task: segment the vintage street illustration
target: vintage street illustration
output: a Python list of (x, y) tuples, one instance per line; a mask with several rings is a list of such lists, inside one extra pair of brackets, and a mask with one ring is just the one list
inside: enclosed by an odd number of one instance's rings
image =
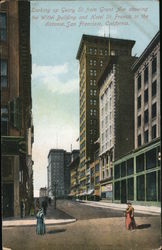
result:
[(130, 0), (84, 1), (54, 0), (45, 1), (37, 0), (0, 0), (0, 7), (1, 118), (1, 192), (2, 250), (69, 250), (162, 250), (161, 183), (161, 133), (160, 42), (159, 14), (160, 1), (152, 0), (138, 1)]

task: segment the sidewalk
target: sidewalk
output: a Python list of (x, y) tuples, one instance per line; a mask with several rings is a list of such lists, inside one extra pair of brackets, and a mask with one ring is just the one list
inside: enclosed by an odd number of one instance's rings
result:
[[(127, 209), (127, 204), (122, 204), (110, 203), (106, 201), (101, 201), (97, 202), (93, 201), (79, 200), (77, 201), (85, 204), (85, 205), (97, 207), (110, 208), (112, 209), (125, 211), (126, 207)], [(134, 210), (135, 208), (135, 213), (147, 214), (152, 215), (160, 215), (161, 213), (161, 209), (160, 207), (152, 206), (148, 206), (134, 205), (133, 203)]]
[[(76, 221), (76, 219), (62, 211), (56, 208), (56, 209), (53, 208), (53, 204), (49, 205), (47, 211), (45, 218), (45, 224), (48, 225), (58, 225), (63, 224), (72, 223)], [(25, 226), (36, 226), (36, 220), (35, 216), (28, 216), (24, 218), (9, 218), (3, 219), (2, 224), (3, 227), (8, 227)]]

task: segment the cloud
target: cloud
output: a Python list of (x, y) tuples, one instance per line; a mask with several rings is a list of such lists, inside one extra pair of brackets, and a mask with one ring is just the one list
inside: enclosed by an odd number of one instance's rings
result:
[[(98, 34), (100, 36), (104, 36), (109, 37), (109, 26), (102, 26), (98, 31), (97, 35)], [(114, 28), (110, 27), (110, 37), (115, 36), (119, 33), (118, 32), (117, 27), (112, 27)]]
[(50, 66), (44, 66), (33, 64), (32, 73), (32, 81), (35, 83), (43, 84), (48, 90), (58, 94), (66, 94), (73, 93), (77, 91), (78, 91), (79, 86), (79, 82), (78, 78), (76, 78), (70, 79), (70, 75), (71, 75), (69, 70), (68, 63), (66, 63), (62, 65)]

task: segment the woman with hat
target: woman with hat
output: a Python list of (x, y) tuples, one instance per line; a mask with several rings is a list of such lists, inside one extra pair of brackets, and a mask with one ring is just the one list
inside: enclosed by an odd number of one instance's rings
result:
[(36, 216), (37, 222), (36, 229), (36, 233), (40, 235), (46, 234), (45, 233), (45, 227), (44, 218), (43, 209), (39, 209), (39, 210)]

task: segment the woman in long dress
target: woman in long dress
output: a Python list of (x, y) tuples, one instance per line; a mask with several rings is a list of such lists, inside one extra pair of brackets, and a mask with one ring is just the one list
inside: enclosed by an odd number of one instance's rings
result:
[(125, 213), (126, 220), (125, 221), (127, 230), (132, 230), (136, 229), (136, 225), (134, 217), (134, 208), (133, 208), (131, 203), (128, 203), (128, 206)]
[(43, 209), (39, 209), (39, 210), (36, 216), (37, 221), (36, 232), (38, 235), (42, 235), (45, 234), (45, 227), (44, 218)]

